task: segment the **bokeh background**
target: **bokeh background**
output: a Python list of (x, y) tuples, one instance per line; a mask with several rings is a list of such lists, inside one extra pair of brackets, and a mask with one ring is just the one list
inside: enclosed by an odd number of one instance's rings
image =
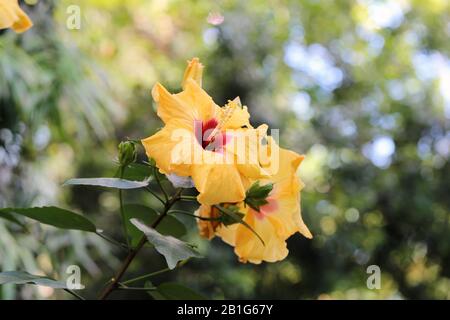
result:
[[(178, 270), (155, 277), (152, 282), (177, 281), (211, 298), (316, 299), (450, 299), (450, 56), (450, 2), (445, 0), (364, 0), (352, 1), (312, 0), (273, 1), (113, 0), (29, 0), (20, 2), (36, 25), (21, 36), (7, 30), (0, 33), (0, 207), (54, 205), (76, 210), (95, 220), (97, 225), (120, 238), (117, 193), (102, 189), (61, 187), (62, 182), (71, 177), (113, 176), (116, 170), (117, 143), (126, 138), (139, 139), (154, 133), (162, 125), (155, 113), (149, 90), (157, 80), (173, 91), (179, 90), (186, 60), (198, 55), (205, 65), (204, 86), (219, 105), (237, 96), (249, 107), (254, 125), (264, 122), (280, 130), (281, 144), (307, 156), (299, 171), (306, 185), (302, 195), (303, 216), (315, 237), (310, 241), (297, 234), (288, 240), (289, 257), (280, 263), (255, 265), (238, 263), (232, 249), (217, 239), (211, 242), (198, 238), (194, 220), (183, 219), (190, 231), (185, 239), (198, 245), (205, 258), (192, 260)], [(30, 234), (23, 234), (10, 223), (0, 220), (0, 270), (24, 270), (64, 279), (67, 265), (78, 264), (82, 269), (83, 294), (92, 299), (123, 258), (123, 253), (94, 235), (63, 231), (33, 223)], [(66, 294), (44, 287), (4, 285), (0, 289), (0, 298), (45, 299), (68, 298)], [(149, 249), (140, 254), (128, 273), (130, 277), (164, 268), (163, 258)], [(379, 265), (382, 273), (381, 290), (371, 290), (366, 287), (368, 265)], [(69, 5), (79, 5), (82, 17), (80, 30), (69, 30), (66, 25)], [(126, 201), (157, 205), (145, 192), (126, 192)], [(118, 293), (113, 298), (151, 298), (144, 293)]]

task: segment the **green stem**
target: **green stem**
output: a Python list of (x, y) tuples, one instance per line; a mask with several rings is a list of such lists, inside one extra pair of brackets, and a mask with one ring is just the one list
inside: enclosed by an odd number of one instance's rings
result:
[[(122, 220), (123, 233), (126, 240), (127, 246), (130, 247), (130, 242), (127, 231), (126, 224), (126, 219), (125, 212), (123, 206), (123, 193), (122, 189), (119, 189), (119, 198), (120, 212)], [(125, 167), (121, 166), (120, 169), (120, 177), (122, 180), (124, 175), (125, 169)]]
[(200, 220), (209, 221), (220, 221), (221, 219), (220, 217), (216, 218), (212, 218), (202, 217), (191, 213), (186, 211), (180, 210), (170, 210), (169, 213), (178, 213), (193, 217)]
[(143, 163), (155, 169), (159, 169), (154, 165), (152, 164), (147, 161), (143, 161)]
[(100, 232), (96, 231), (95, 234), (107, 241), (128, 251), (129, 249), (129, 247), (125, 244), (120, 242), (105, 235)]
[[(121, 284), (125, 285), (146, 279), (172, 270), (173, 269), (167, 268), (147, 274), (122, 282)], [(178, 263), (177, 268), (181, 267), (189, 261), (189, 259), (187, 259)]]
[[(100, 294), (99, 299), (102, 300), (106, 299), (111, 293), (113, 291), (118, 288), (118, 285), (131, 263), (142, 248), (143, 248), (147, 241), (146, 235), (143, 235), (135, 249), (131, 249), (129, 253), (121, 266), (102, 293)], [(164, 211), (156, 220), (151, 226), (153, 229), (157, 227), (167, 214), (171, 208), (180, 198), (182, 191), (181, 187), (165, 204)]]
[(197, 197), (195, 196), (181, 196), (181, 200), (186, 201), (197, 201)]
[(159, 174), (157, 169), (155, 167), (154, 170), (154, 175), (159, 187), (161, 190), (163, 194), (166, 201), (170, 200), (169, 199), (169, 197), (167, 193), (162, 185), (162, 183), (161, 182), (158, 174)]
[(163, 204), (165, 204), (165, 201), (149, 187), (148, 187), (145, 189), (149, 192)]
[(158, 289), (155, 287), (118, 287), (117, 289), (121, 290), (125, 290), (140, 291), (155, 291)]
[(264, 247), (265, 245), (265, 243), (261, 236), (241, 217), (235, 213), (231, 211), (226, 208), (219, 205), (212, 205), (220, 211), (233, 219), (235, 222), (240, 223), (250, 230), (261, 242), (263, 245)]

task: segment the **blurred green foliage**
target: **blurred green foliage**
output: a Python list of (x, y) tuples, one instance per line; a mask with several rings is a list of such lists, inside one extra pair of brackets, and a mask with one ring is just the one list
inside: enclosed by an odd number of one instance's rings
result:
[[(307, 156), (299, 171), (306, 185), (302, 195), (303, 216), (315, 237), (311, 241), (296, 235), (288, 241), (289, 257), (280, 263), (255, 265), (238, 263), (230, 247), (217, 240), (210, 242), (198, 239), (194, 220), (183, 217), (189, 230), (188, 239), (199, 246), (206, 259), (193, 259), (177, 271), (157, 276), (151, 281), (176, 280), (212, 298), (345, 299), (417, 298), (450, 299), (450, 168), (448, 161), (450, 154), (450, 4), (446, 0), (274, 1), (99, 0), (59, 1), (42, 0), (26, 7), (36, 26), (21, 36), (8, 31), (0, 33), (0, 203), (2, 207), (56, 203), (82, 211), (115, 236), (120, 237), (117, 194), (106, 190), (62, 189), (59, 184), (71, 177), (113, 176), (116, 170), (117, 144), (127, 137), (139, 139), (154, 133), (162, 125), (154, 112), (150, 89), (157, 80), (175, 92), (179, 87), (186, 60), (198, 55), (205, 66), (204, 86), (219, 105), (237, 96), (248, 106), (255, 125), (264, 122), (281, 131), (281, 144)], [(86, 295), (91, 298), (112, 273), (122, 252), (114, 250), (100, 240), (77, 232), (66, 233), (35, 225), (31, 235), (22, 235), (9, 223), (0, 221), (0, 265), (2, 270), (25, 269), (61, 278), (67, 265), (82, 264)], [(164, 268), (164, 259), (149, 251), (142, 253), (130, 270), (129, 278)], [(51, 291), (3, 286), (0, 297), (62, 297)], [(82, 15), (80, 31), (66, 29), (67, 7), (74, 4), (79, 5)], [(382, 273), (381, 290), (368, 290), (366, 267), (378, 264)], [(126, 202), (158, 206), (146, 193), (125, 193)], [(145, 293), (137, 293), (133, 298), (147, 298)], [(138, 159), (145, 160), (141, 150)]]

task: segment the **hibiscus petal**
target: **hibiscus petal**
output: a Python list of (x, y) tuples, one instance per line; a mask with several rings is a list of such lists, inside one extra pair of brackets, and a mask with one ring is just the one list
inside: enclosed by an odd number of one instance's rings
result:
[(192, 123), (195, 119), (195, 113), (194, 106), (186, 103), (176, 95), (169, 93), (160, 83), (156, 83), (152, 90), (152, 94), (153, 98), (157, 104), (157, 114), (165, 124), (172, 120), (184, 120), (188, 123)]
[(258, 264), (263, 261), (272, 262), (283, 260), (287, 256), (288, 252), (285, 238), (278, 236), (277, 230), (283, 228), (281, 222), (276, 219), (269, 219), (257, 220), (252, 213), (246, 215), (245, 219), (247, 223), (251, 225), (254, 230), (264, 239), (266, 245), (263, 245), (255, 235), (248, 229), (241, 225), (237, 228), (235, 246), (235, 253), (237, 254), (241, 261), (246, 262), (247, 261)]
[(193, 160), (194, 149), (199, 147), (192, 132), (190, 127), (186, 126), (185, 122), (174, 120), (170, 122), (162, 129), (155, 134), (141, 141), (146, 151), (147, 156), (154, 159), (161, 172), (166, 173), (174, 173), (181, 176), (190, 176), (190, 167)]
[(192, 166), (192, 178), (197, 189), (200, 193), (197, 199), (200, 203), (209, 205), (218, 204), (224, 202), (239, 202), (244, 200), (245, 196), (245, 190), (242, 182), (241, 175), (234, 164), (212, 164), (206, 163), (204, 164), (197, 164)]
[(197, 82), (192, 79), (187, 79), (187, 80), (184, 86), (184, 90), (176, 95), (177, 98), (184, 102), (185, 105), (189, 106), (190, 110), (192, 110), (195, 120), (208, 120), (212, 118), (217, 118), (220, 107), (214, 103), (213, 99), (209, 96), (207, 92), (201, 88), (201, 87)]
[(13, 30), (19, 33), (23, 32), (29, 29), (33, 24), (32, 22), (23, 10), (19, 6), (17, 0), (7, 0), (0, 4), (0, 29), (9, 28), (11, 27)]
[(188, 65), (185, 71), (182, 83), (182, 87), (184, 90), (189, 79), (193, 79), (201, 88), (202, 84), (202, 75), (204, 67), (200, 62), (198, 58), (194, 58), (190, 61), (188, 61)]

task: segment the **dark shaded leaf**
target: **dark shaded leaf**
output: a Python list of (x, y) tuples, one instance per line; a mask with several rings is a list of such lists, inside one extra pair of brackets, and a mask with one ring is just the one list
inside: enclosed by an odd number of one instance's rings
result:
[(206, 300), (207, 298), (191, 289), (180, 284), (171, 282), (163, 283), (157, 287), (157, 291), (153, 292), (152, 296), (157, 300), (167, 299), (168, 300)]
[(231, 205), (226, 207), (227, 211), (229, 211), (235, 214), (236, 215), (227, 214), (219, 210), (221, 214), (220, 219), (221, 222), (226, 226), (232, 225), (237, 223), (241, 223), (245, 215), (243, 213), (239, 212), (239, 208), (235, 205)]
[(92, 232), (96, 232), (96, 227), (91, 221), (81, 215), (75, 213), (61, 208), (51, 206), (49, 207), (18, 208), (4, 208), (0, 209), (0, 214), (5, 213), (10, 215), (15, 213), (40, 222), (41, 223), (46, 224), (63, 229), (78, 230)]
[[(146, 292), (155, 300), (168, 300), (156, 290)], [(157, 287), (149, 280), (145, 282), (145, 286), (148, 287)]]
[(4, 212), (0, 211), (0, 218), (2, 218), (12, 222), (22, 227), (22, 228), (26, 228), (27, 227), (12, 214), (8, 212)]
[[(227, 208), (223, 207), (219, 205), (215, 205), (215, 207), (219, 209), (219, 210), (237, 223), (240, 223), (246, 227), (253, 233), (255, 234), (262, 243), (264, 245), (266, 245), (264, 241), (256, 231), (243, 219), (244, 215), (240, 212), (236, 212)], [(231, 206), (231, 208), (235, 209), (235, 206)]]
[(152, 167), (148, 166), (149, 165), (142, 164), (132, 163), (125, 168), (123, 178), (129, 180), (140, 181), (147, 180), (153, 173)]

